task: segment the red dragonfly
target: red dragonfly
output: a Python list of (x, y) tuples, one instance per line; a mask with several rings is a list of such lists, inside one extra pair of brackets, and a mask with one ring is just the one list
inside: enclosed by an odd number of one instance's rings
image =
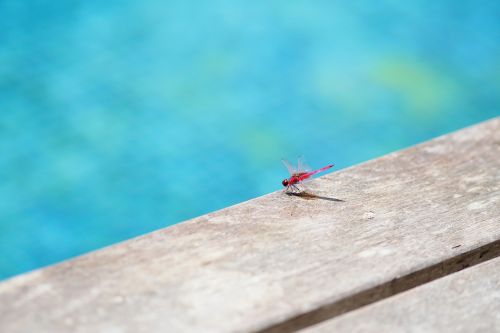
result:
[(299, 157), (298, 162), (297, 168), (293, 167), (287, 160), (283, 159), (282, 161), (290, 173), (290, 177), (283, 180), (281, 184), (285, 187), (284, 192), (287, 192), (290, 188), (293, 192), (300, 191), (296, 184), (301, 183), (316, 174), (326, 170), (333, 167), (335, 165), (329, 165), (317, 170), (312, 171), (304, 162), (302, 157)]

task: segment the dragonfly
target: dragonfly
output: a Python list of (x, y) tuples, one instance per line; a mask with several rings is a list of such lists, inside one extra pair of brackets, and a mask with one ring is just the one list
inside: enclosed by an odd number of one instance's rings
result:
[(293, 193), (294, 191), (301, 192), (297, 185), (310, 178), (314, 175), (318, 173), (322, 172), (333, 167), (335, 164), (328, 165), (322, 168), (312, 171), (311, 172), (311, 168), (306, 165), (302, 157), (299, 157), (297, 167), (293, 167), (286, 159), (282, 159), (283, 163), (290, 173), (290, 177), (286, 178), (282, 181), (282, 185), (285, 187), (284, 192), (288, 192), (290, 189)]

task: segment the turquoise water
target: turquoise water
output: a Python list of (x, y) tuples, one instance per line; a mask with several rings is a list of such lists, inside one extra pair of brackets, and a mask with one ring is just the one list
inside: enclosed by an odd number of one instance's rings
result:
[(279, 159), (305, 155), (313, 168), (335, 162), (337, 170), (500, 114), (500, 6), (498, 1), (261, 1), (96, 1), (16, 1), (0, 1), (0, 279), (50, 264), (279, 189), (286, 172)]

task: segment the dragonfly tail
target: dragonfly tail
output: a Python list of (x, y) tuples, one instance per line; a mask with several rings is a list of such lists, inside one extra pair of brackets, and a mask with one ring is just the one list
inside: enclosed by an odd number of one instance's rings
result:
[(329, 165), (317, 170), (313, 171), (309, 173), (308, 172), (308, 177), (309, 177), (316, 174), (324, 171), (328, 169), (333, 167), (335, 165), (333, 164), (331, 165)]

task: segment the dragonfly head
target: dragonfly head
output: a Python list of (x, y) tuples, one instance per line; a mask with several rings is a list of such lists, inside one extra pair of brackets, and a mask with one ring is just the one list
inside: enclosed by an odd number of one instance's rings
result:
[(282, 182), (282, 184), (285, 188), (286, 187), (290, 184), (289, 183), (288, 179), (284, 179)]

